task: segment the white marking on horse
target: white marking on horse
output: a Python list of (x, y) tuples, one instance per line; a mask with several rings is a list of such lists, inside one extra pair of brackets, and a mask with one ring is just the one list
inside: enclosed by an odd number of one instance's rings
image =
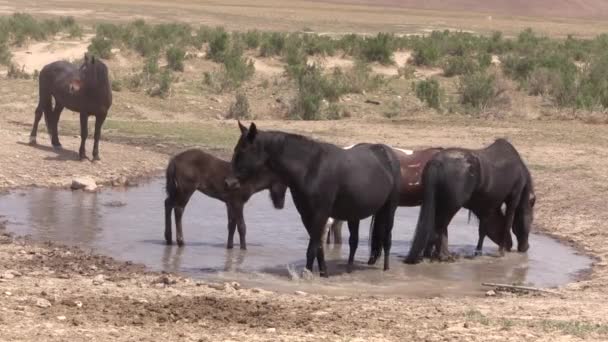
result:
[(407, 155), (411, 155), (415, 152), (413, 150), (409, 150), (397, 148), (392, 147), (394, 148), (394, 149), (402, 152)]
[(345, 147), (342, 148), (344, 149), (350, 149), (356, 145), (357, 144), (355, 144)]
[(421, 166), (421, 163), (416, 163), (418, 164), (412, 164), (406, 166), (409, 168), (417, 168)]

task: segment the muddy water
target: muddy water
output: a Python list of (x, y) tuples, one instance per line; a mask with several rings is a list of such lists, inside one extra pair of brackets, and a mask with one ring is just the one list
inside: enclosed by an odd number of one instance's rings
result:
[[(473, 254), (477, 236), (476, 222), (467, 223), (467, 213), (461, 210), (449, 226), (450, 250), (464, 256), (454, 263), (424, 263), (413, 266), (402, 264), (401, 259), (408, 251), (419, 208), (398, 208), (393, 236), (392, 267), (387, 273), (381, 270), (381, 261), (375, 266), (367, 267), (369, 219), (361, 223), (356, 272), (349, 274), (344, 273), (348, 252), (348, 245), (326, 246), (326, 254), (330, 275), (330, 279), (320, 279), (303, 272), (308, 237), (288, 193), (285, 209), (280, 211), (273, 209), (267, 192), (257, 193), (246, 206), (245, 217), (248, 227), (248, 251), (226, 250), (226, 210), (224, 204), (198, 193), (194, 195), (184, 214), (185, 247), (165, 246), (163, 238), (163, 221), (164, 181), (159, 179), (142, 186), (125, 190), (106, 190), (96, 194), (60, 190), (38, 189), (19, 191), (0, 197), (0, 214), (8, 220), (7, 229), (20, 235), (30, 235), (37, 240), (61, 242), (108, 255), (121, 260), (143, 263), (153, 270), (165, 270), (213, 280), (234, 280), (246, 285), (281, 291), (301, 291), (337, 295), (376, 294), (414, 296), (444, 296), (468, 294), (476, 295), (483, 294), (482, 282), (517, 283), (542, 287), (553, 287), (573, 281), (583, 271), (590, 267), (591, 261), (571, 248), (543, 235), (532, 234), (530, 240), (531, 248), (527, 254), (511, 253), (504, 257), (496, 257), (497, 247), (490, 240), (486, 240), (485, 255), (474, 259), (465, 257)], [(347, 242), (348, 232), (344, 223), (343, 234)]]

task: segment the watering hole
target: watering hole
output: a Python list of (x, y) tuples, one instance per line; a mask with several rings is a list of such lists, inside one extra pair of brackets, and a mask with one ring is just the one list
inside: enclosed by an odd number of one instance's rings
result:
[(477, 238), (477, 221), (467, 223), (467, 211), (461, 210), (449, 225), (449, 248), (463, 257), (452, 263), (423, 262), (417, 265), (406, 265), (401, 262), (409, 249), (420, 208), (399, 208), (396, 213), (391, 254), (391, 270), (382, 272), (382, 259), (374, 266), (367, 266), (369, 218), (361, 222), (359, 247), (357, 251), (355, 272), (345, 273), (348, 250), (348, 228), (343, 224), (343, 245), (325, 245), (329, 279), (319, 279), (315, 264), (315, 276), (303, 276), (308, 237), (288, 192), (284, 210), (274, 210), (266, 191), (255, 194), (245, 206), (248, 251), (238, 250), (238, 234), (235, 234), (235, 250), (226, 250), (227, 220), (225, 204), (195, 192), (186, 209), (183, 220), (185, 247), (164, 245), (164, 179), (156, 179), (140, 186), (123, 190), (106, 189), (98, 193), (73, 192), (68, 190), (38, 189), (14, 191), (0, 198), (0, 214), (5, 216), (7, 229), (19, 235), (30, 235), (34, 240), (56, 242), (79, 247), (122, 260), (145, 264), (151, 270), (174, 272), (214, 281), (236, 281), (242, 284), (282, 292), (302, 291), (333, 295), (382, 295), (421, 296), (480, 295), (484, 293), (482, 282), (513, 283), (542, 287), (554, 287), (573, 281), (591, 266), (591, 260), (546, 235), (531, 234), (528, 254), (509, 253), (504, 257), (497, 257), (497, 246), (486, 238), (483, 257), (466, 258), (473, 254)]

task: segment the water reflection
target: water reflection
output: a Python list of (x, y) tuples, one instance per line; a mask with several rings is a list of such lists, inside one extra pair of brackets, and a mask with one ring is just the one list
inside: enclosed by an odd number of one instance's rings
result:
[[(165, 246), (163, 242), (164, 221), (163, 217), (164, 185), (162, 180), (156, 180), (148, 184), (125, 191), (105, 191), (95, 194), (44, 189), (34, 189), (21, 196), (16, 193), (0, 197), (0, 215), (5, 215), (9, 222), (7, 228), (18, 234), (31, 234), (35, 239), (56, 241), (93, 249), (116, 258), (145, 264), (154, 270), (185, 273), (192, 276), (235, 281), (271, 289), (291, 291), (297, 289), (313, 292), (335, 294), (351, 294), (368, 293), (410, 295), (455, 295), (465, 293), (483, 293), (480, 284), (486, 282), (521, 283), (537, 286), (554, 286), (570, 282), (577, 273), (590, 267), (589, 259), (576, 254), (574, 250), (547, 237), (533, 234), (530, 240), (531, 248), (527, 254), (511, 253), (503, 258), (492, 257), (498, 250), (489, 240), (485, 245), (486, 256), (474, 259), (462, 258), (454, 263), (425, 263), (413, 266), (403, 265), (402, 260), (408, 250), (418, 215), (418, 208), (399, 208), (396, 214), (390, 272), (383, 272), (380, 265), (367, 266), (369, 220), (361, 221), (360, 243), (357, 251), (355, 273), (345, 274), (349, 244), (324, 246), (331, 278), (306, 280), (299, 277), (303, 269), (308, 236), (288, 194), (284, 210), (274, 210), (265, 191), (252, 198), (244, 209), (248, 228), (248, 250), (226, 250), (226, 216), (224, 204), (199, 194), (193, 196), (184, 214), (185, 247)], [(473, 254), (477, 236), (475, 223), (468, 224), (466, 212), (459, 212), (449, 227), (451, 250), (465, 256)], [(344, 224), (344, 237), (347, 242), (348, 232)]]

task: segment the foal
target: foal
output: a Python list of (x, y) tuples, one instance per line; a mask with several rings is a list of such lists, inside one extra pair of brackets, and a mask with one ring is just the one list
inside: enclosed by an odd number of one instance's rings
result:
[(243, 216), (243, 207), (252, 195), (262, 190), (269, 189), (271, 199), (276, 209), (282, 209), (284, 205), (285, 195), (287, 188), (272, 172), (260, 172), (255, 176), (243, 182), (235, 183), (226, 180), (232, 175), (231, 163), (215, 157), (199, 149), (191, 149), (180, 153), (172, 158), (166, 170), (166, 189), (167, 197), (165, 201), (165, 240), (168, 245), (172, 245), (171, 210), (175, 209), (176, 233), (176, 239), (179, 246), (183, 246), (182, 219), (183, 212), (192, 194), (197, 190), (208, 196), (226, 203), (228, 219), (228, 234), (227, 249), (233, 248), (234, 233), (237, 226), (239, 231), (240, 249), (246, 249), (246, 227)]

